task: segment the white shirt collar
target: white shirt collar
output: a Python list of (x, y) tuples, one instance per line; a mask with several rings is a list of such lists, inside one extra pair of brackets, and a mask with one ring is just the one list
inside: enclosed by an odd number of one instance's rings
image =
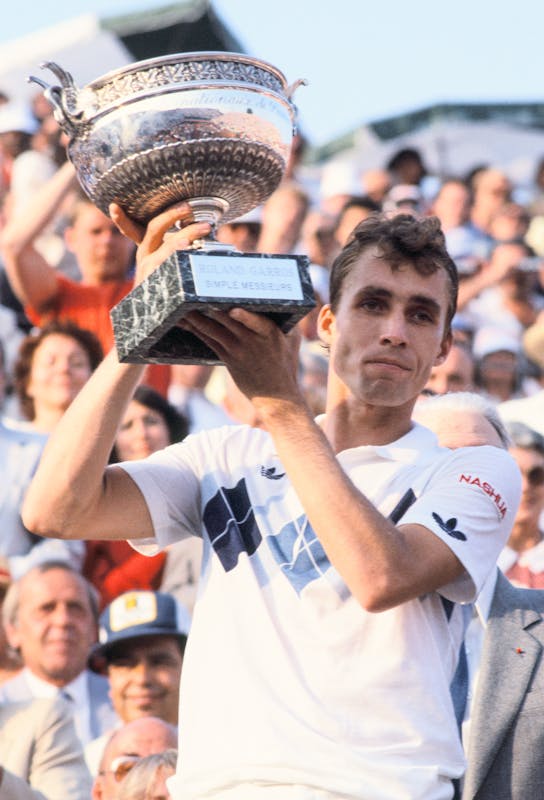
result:
[(85, 670), (78, 675), (73, 681), (62, 687), (58, 687), (40, 678), (30, 671), (29, 667), (25, 667), (23, 673), (27, 681), (33, 696), (37, 698), (48, 698), (57, 696), (62, 689), (71, 696), (77, 708), (89, 703), (88, 690), (87, 674)]

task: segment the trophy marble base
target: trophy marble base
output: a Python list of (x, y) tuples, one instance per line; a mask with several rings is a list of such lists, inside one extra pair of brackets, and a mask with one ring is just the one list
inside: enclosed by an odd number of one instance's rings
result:
[(190, 364), (222, 364), (216, 354), (196, 336), (180, 328), (176, 323), (192, 310), (205, 312), (207, 308), (222, 310), (239, 307), (269, 316), (284, 332), (288, 331), (316, 305), (308, 268), (308, 258), (304, 256), (177, 251), (110, 311), (119, 361), (127, 363)]

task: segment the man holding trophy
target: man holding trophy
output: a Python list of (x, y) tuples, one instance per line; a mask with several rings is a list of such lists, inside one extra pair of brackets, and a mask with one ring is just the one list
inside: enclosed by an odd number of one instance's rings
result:
[[(296, 376), (297, 336), (285, 307), (281, 313), (224, 297), (177, 310), (175, 344), (197, 341), (222, 364), (263, 419), (265, 431), (238, 425), (199, 433), (140, 462), (106, 465), (117, 428), (145, 367), (111, 351), (54, 431), (24, 505), (23, 522), (37, 534), (67, 538), (128, 538), (139, 551), (152, 553), (190, 534), (203, 537), (204, 553), (199, 592), (182, 675), (180, 719), (180, 762), (169, 788), (175, 799), (287, 800), (446, 800), (453, 796), (453, 781), (464, 772), (464, 760), (449, 689), (463, 634), (462, 604), (472, 601), (492, 568), (508, 534), (519, 496), (520, 480), (512, 460), (504, 451), (483, 447), (447, 451), (439, 447), (433, 433), (411, 421), (412, 408), (433, 367), (448, 355), (458, 279), (437, 220), (400, 215), (391, 219), (376, 216), (360, 224), (332, 267), (330, 301), (319, 312), (319, 336), (331, 353), (326, 415), (315, 420), (306, 407)], [(120, 197), (107, 208), (118, 227), (138, 244), (136, 281), (149, 296), (155, 276), (173, 258), (179, 272), (207, 270), (180, 257), (211, 232), (210, 221), (201, 221), (190, 202), (177, 203), (142, 221)]]

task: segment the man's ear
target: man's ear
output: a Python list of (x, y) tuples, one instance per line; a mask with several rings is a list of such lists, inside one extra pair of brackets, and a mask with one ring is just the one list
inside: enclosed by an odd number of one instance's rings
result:
[(329, 345), (331, 344), (335, 325), (335, 316), (331, 308), (330, 304), (324, 304), (319, 311), (317, 322), (317, 330), (319, 338), (324, 344)]
[(20, 633), (16, 625), (9, 622), (5, 622), (4, 629), (5, 633), (8, 644), (11, 648), (15, 650), (19, 650), (21, 643), (21, 638)]
[(453, 339), (451, 331), (444, 336), (444, 337), (441, 343), (439, 351), (435, 360), (432, 366), (437, 366), (443, 364), (448, 355), (452, 345)]

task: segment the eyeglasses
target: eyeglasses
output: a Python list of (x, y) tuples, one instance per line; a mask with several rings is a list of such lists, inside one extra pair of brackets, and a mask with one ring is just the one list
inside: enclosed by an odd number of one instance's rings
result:
[(109, 773), (113, 775), (116, 782), (121, 782), (136, 764), (141, 760), (142, 756), (132, 755), (122, 755), (112, 760), (109, 770), (102, 770), (99, 774), (104, 775)]
[(530, 485), (534, 487), (538, 487), (544, 485), (544, 466), (535, 466), (526, 471), (522, 471), (522, 474), (526, 479)]

